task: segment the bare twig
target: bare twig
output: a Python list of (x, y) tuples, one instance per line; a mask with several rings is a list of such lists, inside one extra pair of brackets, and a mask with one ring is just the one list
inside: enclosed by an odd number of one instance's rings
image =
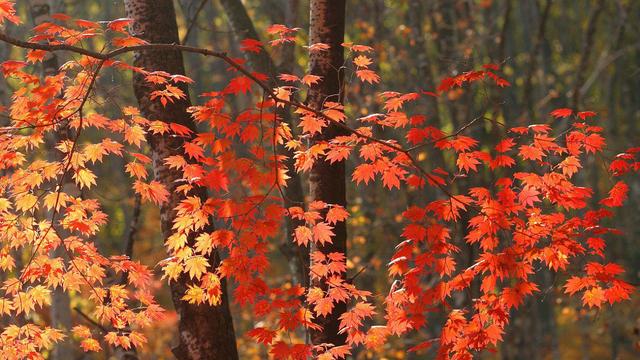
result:
[(109, 330), (99, 323), (90, 317), (77, 307), (72, 308), (84, 319), (92, 325), (97, 328), (105, 334), (109, 332)]
[[(133, 249), (138, 228), (141, 211), (141, 196), (136, 193), (135, 197), (132, 215), (131, 221), (129, 227), (126, 238), (124, 241), (124, 254), (131, 260), (133, 253)], [(119, 281), (120, 284), (125, 284), (128, 280), (128, 272), (123, 272), (123, 273)]]

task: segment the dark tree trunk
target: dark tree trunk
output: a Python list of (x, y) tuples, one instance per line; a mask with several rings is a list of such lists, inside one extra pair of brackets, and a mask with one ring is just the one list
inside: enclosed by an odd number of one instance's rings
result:
[[(322, 43), (330, 46), (329, 51), (311, 52), (309, 73), (323, 77), (321, 82), (310, 89), (307, 99), (307, 104), (314, 109), (321, 110), (325, 101), (342, 102), (343, 98), (342, 83), (343, 73), (340, 69), (343, 65), (344, 57), (342, 44), (344, 40), (345, 14), (345, 0), (312, 0), (310, 4), (310, 23), (309, 44)], [(346, 205), (346, 193), (345, 162), (341, 161), (331, 164), (327, 161), (320, 160), (315, 163), (310, 172), (310, 197), (312, 201), (317, 200), (332, 204)], [(346, 311), (346, 303), (337, 303), (332, 312), (326, 316), (319, 316), (316, 320), (324, 329), (320, 331), (313, 331), (310, 336), (313, 344), (331, 343), (337, 346), (344, 344), (346, 339), (345, 334), (338, 334), (339, 326), (339, 316)], [(318, 245), (311, 250), (325, 253), (340, 252), (346, 254), (346, 226), (345, 222), (338, 222), (333, 231), (335, 235), (331, 244)], [(337, 136), (344, 135), (344, 130), (331, 124), (313, 138), (313, 142), (328, 141)], [(326, 289), (326, 283), (322, 281), (316, 281), (311, 285)]]
[[(428, 51), (423, 30), (423, 21), (424, 15), (423, 2), (420, 0), (411, 0), (409, 3), (409, 22), (412, 28), (411, 37), (412, 42), (411, 50), (416, 66), (417, 84), (415, 85), (419, 88), (423, 88), (429, 91), (435, 91), (436, 87), (433, 77), (431, 66), (431, 62), (428, 56)], [(428, 106), (426, 113), (433, 121), (436, 126), (441, 126), (440, 122), (438, 108), (438, 103), (435, 98), (430, 96), (426, 99)]]
[(586, 76), (586, 72), (590, 61), (590, 56), (593, 49), (598, 20), (604, 9), (605, 1), (603, 0), (598, 0), (590, 13), (586, 31), (584, 34), (584, 38), (581, 52), (579, 65), (577, 70), (572, 93), (571, 106), (576, 112), (580, 109), (582, 97), (581, 88), (584, 82)]
[(529, 54), (529, 66), (526, 73), (523, 94), (523, 102), (527, 109), (528, 120), (535, 118), (536, 114), (533, 95), (533, 80), (537, 67), (538, 57), (545, 39), (546, 25), (549, 18), (550, 11), (553, 0), (547, 0), (542, 11), (539, 16), (537, 34), (534, 41), (533, 47)]
[[(179, 343), (173, 350), (175, 356), (180, 360), (211, 359), (229, 360), (238, 359), (233, 326), (226, 291), (226, 282), (222, 283), (222, 303), (215, 307), (206, 305), (192, 305), (181, 300), (185, 292), (188, 281), (187, 276), (183, 276), (171, 284), (173, 301), (179, 317)], [(127, 16), (134, 20), (133, 31), (135, 35), (151, 43), (179, 43), (174, 7), (172, 0), (125, 0)], [(149, 135), (147, 140), (151, 148), (155, 178), (164, 185), (171, 194), (169, 200), (161, 206), (161, 220), (162, 234), (166, 238), (172, 234), (172, 227), (175, 216), (174, 209), (185, 196), (173, 190), (181, 175), (164, 164), (163, 159), (170, 155), (182, 154), (182, 145), (186, 139), (177, 137)], [(177, 101), (164, 107), (157, 101), (150, 101), (150, 94), (152, 90), (141, 75), (137, 74), (134, 77), (134, 89), (141, 111), (147, 118), (175, 122), (195, 130), (195, 125), (186, 110), (191, 105), (188, 99)], [(182, 55), (179, 51), (140, 51), (135, 54), (134, 65), (150, 71), (165, 71), (172, 74), (185, 74)], [(204, 187), (192, 191), (191, 196), (198, 196), (204, 201), (207, 196)], [(219, 265), (219, 257), (215, 252), (209, 260), (213, 268)], [(188, 95), (187, 86), (182, 86), (182, 90)]]

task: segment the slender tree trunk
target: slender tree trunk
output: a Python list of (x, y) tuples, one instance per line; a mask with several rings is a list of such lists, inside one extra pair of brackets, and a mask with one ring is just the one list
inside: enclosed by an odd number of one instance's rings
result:
[[(607, 132), (612, 136), (618, 137), (622, 132), (619, 125), (618, 106), (621, 102), (620, 86), (616, 86), (620, 82), (623, 71), (620, 70), (621, 59), (618, 58), (611, 63), (612, 69), (612, 74), (608, 81), (607, 92), (608, 115), (613, 121), (607, 123)], [(627, 25), (627, 20), (631, 7), (631, 3), (624, 5), (619, 1), (617, 5), (619, 14), (619, 20), (616, 27), (616, 32), (613, 51), (618, 51), (622, 46), (625, 36), (625, 32)]]
[[(229, 24), (233, 30), (235, 36), (238, 41), (245, 39), (250, 39), (261, 40), (248, 13), (241, 0), (219, 0)], [(277, 72), (273, 61), (264, 48), (259, 52), (246, 52), (246, 56), (250, 64), (254, 69), (267, 75), (277, 74)]]
[[(508, 35), (511, 22), (511, 14), (513, 10), (513, 0), (504, 0), (504, 7), (502, 16), (503, 22), (496, 42), (495, 51), (496, 51), (495, 56), (492, 56), (493, 61), (499, 63), (504, 64), (507, 60), (505, 57), (507, 34)], [(495, 120), (499, 120), (504, 111), (503, 98), (507, 95), (495, 86), (495, 90), (492, 97), (493, 104), (492, 117)], [(500, 132), (504, 130), (495, 124), (491, 124), (492, 137), (500, 138)]]
[(503, 23), (500, 29), (500, 33), (498, 38), (496, 42), (496, 61), (505, 62), (506, 40), (508, 35), (512, 20), (511, 18), (513, 10), (513, 0), (504, 0)]
[[(298, 14), (299, 14), (301, 2), (300, 0), (282, 0), (283, 5), (286, 9), (285, 14), (285, 25), (292, 28), (300, 26), (301, 20)], [(287, 46), (282, 49), (281, 62), (279, 66), (282, 71), (287, 71), (293, 74), (293, 70), (296, 68), (295, 63), (295, 46)]]
[[(302, 221), (287, 217), (286, 234), (280, 248), (282, 252), (288, 259), (295, 281), (305, 287), (309, 284), (308, 267), (309, 259), (308, 248), (295, 245), (293, 238), (294, 229), (301, 225), (304, 225)], [(221, 5), (238, 41), (248, 39), (261, 40), (246, 9), (240, 0), (220, 0)], [(297, 172), (293, 171), (293, 153), (280, 145), (278, 149), (279, 154), (288, 157), (284, 164), (289, 170), (290, 178), (285, 188), (283, 201), (285, 207), (298, 206), (304, 206), (304, 195), (301, 178)], [(274, 87), (278, 86), (277, 81), (278, 70), (273, 59), (263, 48), (260, 52), (245, 52), (246, 57), (252, 67), (257, 71), (269, 76), (269, 86)], [(295, 129), (290, 112), (290, 107), (286, 107), (277, 109), (277, 115), (283, 119), (289, 125), (291, 129)]]
[[(345, 20), (345, 0), (310, 0), (310, 21), (309, 44), (323, 43), (330, 46), (329, 51), (320, 51), (310, 52), (309, 66), (309, 73), (322, 77), (321, 82), (310, 89), (307, 100), (307, 104), (316, 110), (321, 110), (325, 101), (342, 102), (343, 98), (342, 83), (343, 75), (342, 68), (344, 60), (343, 48)], [(327, 161), (319, 160), (313, 166), (310, 172), (310, 197), (312, 201), (317, 200), (332, 204), (346, 205), (346, 193), (345, 162), (341, 161), (331, 164)], [(346, 303), (336, 303), (332, 312), (326, 316), (317, 318), (317, 322), (324, 328), (320, 331), (312, 331), (311, 338), (313, 344), (331, 343), (337, 346), (344, 344), (346, 339), (345, 334), (338, 334), (340, 315), (346, 311)], [(346, 254), (346, 225), (343, 221), (334, 226), (332, 243), (323, 245), (318, 244), (311, 250), (326, 253), (338, 252)], [(315, 142), (329, 141), (337, 136), (344, 135), (344, 131), (331, 123), (320, 135), (317, 135), (311, 140)], [(326, 281), (316, 281), (312, 285), (327, 289)]]
[[(132, 211), (131, 219), (129, 224), (129, 228), (126, 232), (126, 236), (123, 240), (123, 254), (132, 259), (133, 257), (133, 250), (138, 229), (142, 203), (141, 197), (139, 194), (135, 194), (134, 199), (134, 205)], [(114, 351), (114, 357), (119, 360), (138, 360), (137, 349), (134, 347), (127, 349), (119, 347)], [(119, 284), (126, 285), (128, 281), (128, 272), (123, 272), (119, 280)]]
[[(54, 328), (62, 330), (70, 330), (72, 326), (72, 319), (69, 294), (64, 291), (61, 286), (52, 290), (50, 311), (51, 323)], [(46, 22), (53, 22), (51, 16), (51, 5), (49, 0), (29, 0), (28, 4), (33, 22), (36, 26)], [(74, 350), (70, 341), (64, 341), (57, 344), (53, 349), (50, 360), (61, 360), (72, 359), (74, 355)], [(58, 73), (59, 64), (57, 56), (54, 52), (48, 52), (42, 62), (42, 71), (43, 77), (54, 75)], [(46, 140), (50, 145), (53, 149), (59, 142), (70, 139), (70, 129), (62, 127), (57, 129), (54, 135)], [(78, 192), (78, 190), (69, 176), (62, 182), (64, 192)], [(60, 257), (68, 261), (64, 249), (60, 246), (50, 254), (54, 257)], [(63, 237), (68, 234), (62, 229), (58, 228), (55, 230)], [(60, 157), (54, 160), (61, 161)]]
[[(424, 12), (422, 0), (411, 0), (409, 3), (409, 22), (412, 28), (411, 37), (412, 44), (411, 49), (416, 65), (417, 73), (417, 87), (425, 89), (429, 91), (435, 91), (436, 86), (433, 77), (431, 66), (431, 62), (428, 56), (428, 50), (425, 41), (423, 30), (423, 22)], [(428, 96), (427, 99), (428, 108), (426, 113), (433, 121), (436, 126), (441, 126), (440, 122), (438, 108), (438, 103), (436, 98)]]
[(576, 74), (571, 101), (571, 107), (576, 111), (580, 109), (582, 97), (581, 88), (585, 80), (587, 68), (589, 64), (591, 52), (592, 52), (594, 43), (594, 37), (596, 32), (598, 19), (603, 11), (604, 10), (605, 0), (598, 0), (592, 10), (590, 14), (586, 31), (584, 34), (584, 38), (581, 52), (579, 65)]
[[(173, 350), (175, 356), (180, 360), (211, 359), (229, 360), (238, 359), (234, 330), (227, 297), (226, 282), (222, 283), (222, 303), (215, 307), (206, 305), (192, 305), (182, 300), (188, 281), (187, 276), (183, 276), (171, 284), (171, 288), (174, 305), (179, 316), (179, 343)], [(134, 34), (151, 43), (179, 43), (174, 6), (172, 0), (125, 0), (127, 16), (134, 20), (133, 27)], [(177, 184), (176, 180), (182, 177), (179, 173), (165, 165), (163, 160), (168, 156), (181, 154), (184, 138), (154, 135), (148, 135), (147, 141), (151, 147), (155, 178), (164, 185), (171, 194), (169, 200), (163, 204), (160, 211), (162, 232), (165, 239), (172, 234), (172, 227), (175, 216), (175, 208), (185, 196), (173, 190)], [(150, 94), (152, 90), (141, 75), (134, 74), (134, 89), (141, 111), (147, 118), (175, 122), (195, 130), (195, 125), (186, 110), (191, 104), (188, 99), (177, 101), (164, 107), (157, 101), (151, 101)], [(134, 65), (150, 71), (165, 71), (172, 74), (185, 74), (181, 52), (175, 51), (143, 51), (135, 54)], [(205, 188), (197, 188), (188, 195), (198, 197), (204, 202), (207, 196)], [(219, 264), (219, 255), (215, 252), (209, 260), (213, 269)], [(182, 90), (188, 95), (187, 87), (183, 86)]]
[[(10, 100), (9, 85), (6, 78), (3, 77), (0, 81), (0, 106), (8, 107)], [(0, 59), (9, 59), (10, 45), (6, 43), (2, 43), (0, 46)], [(0, 126), (5, 126), (9, 123), (8, 118), (0, 115)], [(3, 23), (0, 27), (0, 31), (7, 32)]]
[(529, 66), (526, 73), (523, 94), (523, 102), (526, 106), (527, 110), (528, 120), (531, 120), (535, 118), (535, 109), (533, 95), (533, 79), (537, 66), (538, 57), (545, 38), (546, 26), (553, 0), (546, 0), (544, 7), (538, 19), (538, 27), (536, 37), (532, 48), (529, 54)]

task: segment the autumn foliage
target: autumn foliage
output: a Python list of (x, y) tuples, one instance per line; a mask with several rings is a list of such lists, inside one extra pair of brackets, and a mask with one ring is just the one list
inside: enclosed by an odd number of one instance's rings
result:
[[(533, 276), (541, 268), (565, 272), (565, 293), (581, 297), (584, 306), (597, 308), (629, 299), (635, 289), (621, 278), (624, 268), (605, 259), (606, 235), (617, 231), (602, 224), (627, 198), (629, 189), (622, 178), (639, 170), (639, 147), (609, 158), (597, 113), (560, 108), (529, 126), (511, 127), (482, 114), (454, 132), (440, 129), (421, 113), (425, 98), (444, 96), (461, 88), (473, 92), (476, 86), (511, 87), (495, 64), (442, 79), (438, 87), (409, 93), (383, 91), (378, 94), (383, 112), (360, 115), (349, 114), (348, 105), (327, 101), (322, 109), (310, 108), (295, 100), (323, 79), (310, 74), (279, 74), (276, 88), (267, 87), (267, 75), (254, 72), (242, 60), (210, 52), (225, 63), (233, 77), (226, 86), (204, 93), (189, 111), (199, 128), (197, 133), (168, 119), (146, 119), (132, 103), (123, 108), (119, 118), (108, 118), (92, 96), (96, 82), (105, 71), (141, 74), (153, 89), (152, 98), (162, 106), (187, 96), (176, 84), (194, 82), (186, 76), (150, 71), (130, 65), (125, 54), (149, 44), (129, 33), (128, 18), (99, 23), (56, 14), (56, 22), (35, 26), (31, 39), (13, 44), (28, 49), (23, 60), (6, 60), (1, 65), (2, 74), (20, 85), (8, 106), (2, 110), (11, 123), (0, 130), (0, 268), (6, 277), (0, 291), (0, 313), (17, 320), (0, 334), (0, 349), (7, 358), (42, 358), (45, 351), (64, 338), (71, 338), (85, 351), (98, 351), (105, 345), (127, 349), (146, 346), (142, 329), (164, 318), (166, 311), (154, 300), (153, 278), (171, 282), (185, 275), (190, 281), (182, 301), (215, 306), (221, 302), (221, 278), (228, 280), (231, 301), (252, 311), (261, 324), (244, 335), (267, 347), (275, 359), (344, 359), (357, 345), (376, 349), (390, 339), (433, 326), (433, 313), (444, 315), (439, 338), (424, 338), (411, 352), (437, 345), (440, 358), (469, 359), (475, 352), (494, 348), (501, 341), (511, 310), (541, 291)], [(392, 192), (420, 188), (425, 195), (401, 214), (405, 225), (388, 262), (388, 294), (375, 294), (360, 288), (357, 281), (346, 281), (347, 259), (343, 253), (311, 252), (310, 278), (328, 283), (327, 289), (267, 281), (271, 254), (287, 216), (299, 222), (292, 239), (300, 246), (331, 243), (335, 224), (349, 220), (349, 211), (343, 206), (317, 201), (284, 208), (281, 195), (292, 173), (306, 174), (315, 162), (339, 162), (349, 159), (355, 164), (348, 177), (357, 185), (376, 183)], [(166, 258), (156, 264), (143, 264), (124, 255), (104, 255), (92, 240), (109, 220), (98, 199), (87, 198), (82, 191), (100, 186), (99, 169), (121, 157), (135, 193), (146, 202), (163, 205), (170, 193), (154, 178), (146, 140), (157, 133), (188, 138), (182, 154), (159, 160), (183, 174), (177, 190), (185, 195), (178, 207), (172, 235), (165, 240)], [(51, 327), (36, 314), (49, 305), (52, 291), (58, 287), (90, 299), (84, 311), (108, 331), (101, 331), (79, 323), (68, 332)], [(340, 331), (348, 335), (346, 345), (323, 344), (314, 346), (294, 335), (319, 327), (313, 320), (330, 313), (337, 303), (348, 303), (348, 310), (340, 316)], [(358, 87), (384, 83), (376, 71), (372, 47), (345, 43), (346, 71)], [(594, 199), (592, 190), (580, 184), (580, 174), (590, 157), (608, 162), (612, 190), (603, 199)], [(298, 30), (275, 24), (267, 30), (271, 40), (267, 45), (250, 38), (241, 42), (242, 52), (260, 52), (269, 47), (293, 46)], [(480, 249), (472, 266), (457, 264), (453, 231), (463, 218), (468, 228), (464, 240)], [(64, 50), (70, 58), (56, 75), (42, 77), (36, 68), (50, 50)], [(493, 144), (481, 144), (467, 130), (490, 125), (498, 136)], [(348, 134), (320, 142), (307, 141), (331, 124), (338, 124)], [(0, 21), (19, 22), (11, 1), (0, 0)], [(227, 104), (234, 96), (251, 96), (253, 106), (233, 113)], [(61, 128), (72, 129), (74, 136), (47, 147), (47, 140)], [(83, 43), (97, 39), (108, 42), (102, 54), (83, 50)], [(474, 282), (479, 286), (478, 296), (462, 305), (453, 298), (465, 294)], [(291, 128), (278, 114), (285, 105), (293, 110), (295, 128)], [(224, 254), (219, 268), (212, 268), (207, 257), (215, 250)], [(279, 145), (294, 153), (294, 168), (287, 168)], [(189, 193), (196, 187), (208, 190), (206, 202)], [(327, 51), (327, 44), (312, 44), (307, 51)], [(22, 268), (17, 268), (15, 255), (27, 254)], [(446, 160), (439, 165), (436, 156), (418, 157), (424, 151)], [(65, 256), (51, 256), (57, 248)], [(215, 231), (202, 232), (214, 223)], [(76, 190), (63, 185), (71, 181)]]

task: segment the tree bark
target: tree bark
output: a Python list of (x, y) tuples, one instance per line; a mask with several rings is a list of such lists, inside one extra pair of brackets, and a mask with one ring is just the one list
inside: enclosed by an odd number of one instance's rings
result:
[[(311, 0), (310, 5), (310, 21), (309, 44), (322, 43), (330, 46), (329, 51), (320, 51), (310, 52), (309, 61), (309, 73), (322, 77), (321, 83), (310, 87), (307, 99), (307, 104), (314, 109), (321, 110), (326, 101), (343, 102), (343, 93), (342, 89), (344, 53), (342, 45), (344, 37), (345, 17), (345, 0)], [(312, 201), (318, 200), (331, 204), (346, 206), (346, 193), (345, 162), (341, 161), (331, 164), (327, 161), (319, 160), (313, 166), (310, 172), (310, 197)], [(346, 303), (337, 303), (331, 313), (326, 316), (319, 316), (316, 320), (322, 327), (322, 331), (311, 331), (311, 340), (313, 344), (331, 343), (337, 346), (344, 344), (346, 340), (346, 334), (338, 334), (340, 315), (346, 311)], [(326, 254), (334, 252), (346, 253), (346, 226), (345, 222), (338, 222), (333, 229), (334, 235), (331, 244), (313, 246), (312, 251), (320, 251)], [(322, 133), (313, 137), (313, 142), (329, 141), (337, 136), (345, 135), (344, 130), (335, 125), (329, 124)], [(326, 289), (326, 282), (315, 280), (311, 285)]]
[[(183, 276), (171, 284), (172, 298), (179, 317), (179, 343), (172, 351), (179, 360), (212, 359), (230, 360), (238, 359), (234, 330), (227, 297), (226, 282), (222, 281), (222, 303), (215, 307), (204, 305), (193, 305), (181, 300), (185, 292), (188, 281), (187, 276)], [(127, 16), (133, 20), (133, 34), (151, 43), (179, 43), (174, 6), (172, 0), (125, 0)], [(185, 196), (173, 190), (181, 175), (164, 164), (164, 159), (168, 156), (182, 154), (182, 145), (187, 139), (176, 137), (153, 135), (148, 135), (147, 141), (151, 148), (155, 178), (165, 186), (170, 193), (169, 200), (163, 204), (160, 211), (162, 234), (166, 238), (172, 234), (172, 227), (175, 216), (175, 208)], [(189, 98), (163, 106), (157, 101), (151, 101), (150, 94), (152, 90), (140, 74), (135, 74), (133, 81), (134, 91), (142, 113), (148, 118), (174, 122), (195, 130), (195, 125), (186, 110), (191, 105)], [(150, 71), (165, 71), (172, 74), (185, 74), (182, 54), (178, 51), (163, 50), (161, 51), (143, 51), (135, 53), (134, 65)], [(205, 188), (197, 188), (188, 195), (200, 197), (203, 202), (207, 197)], [(213, 269), (219, 265), (219, 256), (215, 252), (209, 260)], [(188, 95), (188, 88), (182, 84), (182, 90)]]

